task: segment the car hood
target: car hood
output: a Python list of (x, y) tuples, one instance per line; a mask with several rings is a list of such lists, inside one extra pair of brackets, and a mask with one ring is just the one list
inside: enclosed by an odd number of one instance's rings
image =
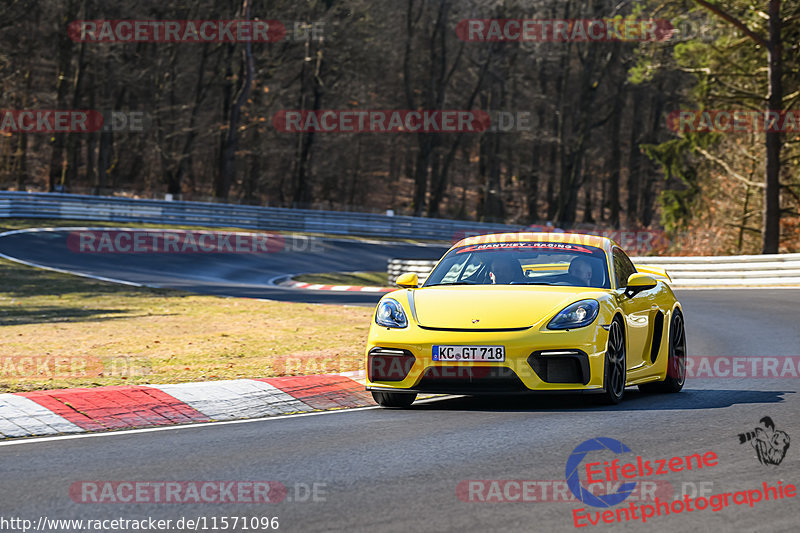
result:
[(594, 289), (584, 290), (572, 287), (514, 286), (502, 286), (483, 285), (479, 286), (440, 286), (413, 290), (414, 309), (420, 326), (441, 329), (515, 329), (533, 326), (556, 313), (571, 303), (580, 299), (598, 297), (598, 292)]

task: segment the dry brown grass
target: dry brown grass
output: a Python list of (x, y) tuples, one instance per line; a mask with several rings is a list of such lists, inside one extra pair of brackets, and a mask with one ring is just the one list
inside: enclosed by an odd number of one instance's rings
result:
[(147, 383), (161, 383), (358, 370), (363, 364), (363, 351), (372, 312), (370, 308), (289, 303), (195, 295), (178, 291), (134, 288), (35, 269), (0, 259), (0, 392), (68, 387)]

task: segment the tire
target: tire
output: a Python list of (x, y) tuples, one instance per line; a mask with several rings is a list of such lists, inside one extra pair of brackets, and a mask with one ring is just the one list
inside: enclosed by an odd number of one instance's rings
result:
[(404, 408), (409, 407), (415, 400), (417, 396), (417, 393), (398, 393), (373, 391), (372, 396), (376, 403), (383, 407)]
[(683, 388), (686, 376), (686, 340), (684, 322), (682, 315), (678, 310), (673, 315), (670, 325), (667, 370), (666, 380), (639, 385), (640, 391), (648, 393), (677, 393)]
[(625, 339), (622, 321), (618, 318), (614, 318), (609, 329), (609, 334), (608, 343), (605, 356), (604, 373), (604, 389), (602, 394), (599, 394), (597, 399), (601, 404), (610, 405), (614, 405), (620, 403), (624, 396), (627, 369), (626, 363)]

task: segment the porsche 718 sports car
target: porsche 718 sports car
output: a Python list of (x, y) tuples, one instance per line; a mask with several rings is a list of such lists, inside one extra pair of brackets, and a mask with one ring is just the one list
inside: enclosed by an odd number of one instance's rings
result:
[(390, 408), (411, 406), (418, 393), (489, 394), (541, 391), (577, 391), (598, 393), (600, 401), (615, 404), (622, 400), (626, 386), (637, 385), (646, 392), (679, 392), (685, 383), (686, 341), (682, 309), (667, 281), (672, 281), (663, 269), (634, 265), (624, 251), (607, 237), (558, 233), (510, 233), (472, 237), (459, 241), (440, 260), (420, 288), (416, 274), (404, 274), (396, 280), (401, 289), (386, 294), (378, 303), (369, 334), (366, 352), (367, 386), (377, 403)]

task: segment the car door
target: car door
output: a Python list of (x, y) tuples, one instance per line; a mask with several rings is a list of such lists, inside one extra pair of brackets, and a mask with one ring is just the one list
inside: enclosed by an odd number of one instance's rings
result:
[[(643, 291), (631, 296), (625, 294), (625, 288), (629, 276), (636, 272), (636, 268), (626, 254), (619, 247), (613, 247), (612, 256), (615, 274), (618, 302), (625, 315), (626, 323), (626, 348), (627, 366), (629, 373), (644, 368), (650, 363), (648, 350), (650, 331), (650, 318), (656, 306), (656, 300), (657, 288)], [(629, 379), (633, 377), (629, 375)]]

